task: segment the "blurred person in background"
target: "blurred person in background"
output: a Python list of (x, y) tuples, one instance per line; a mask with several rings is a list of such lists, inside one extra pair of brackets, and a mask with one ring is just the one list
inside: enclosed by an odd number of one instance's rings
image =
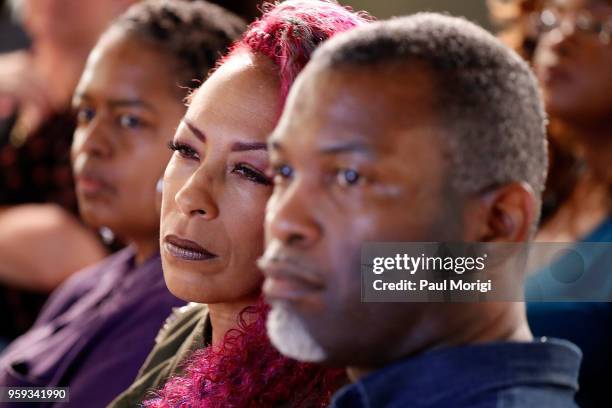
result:
[(29, 328), (49, 293), (71, 274), (104, 258), (109, 253), (95, 232), (84, 226), (77, 216), (77, 206), (70, 166), (70, 148), (75, 126), (75, 121), (70, 101), (88, 54), (99, 36), (111, 20), (136, 0), (10, 0), (9, 3), (31, 40), (31, 49), (0, 55), (0, 128), (0, 313), (7, 317), (0, 324), (0, 337), (10, 340)]
[[(112, 19), (138, 0), (8, 0), (7, 3), (30, 37), (32, 48), (0, 55), (0, 310), (7, 317), (0, 325), (0, 347), (29, 328), (50, 292), (74, 272), (99, 260), (122, 245), (106, 227), (103, 231), (105, 246), (96, 232), (84, 226), (78, 216), (74, 187), (70, 169), (69, 152), (75, 121), (69, 102), (89, 52), (100, 34)], [(258, 0), (214, 1), (250, 19), (258, 13)], [(72, 252), (63, 251), (70, 247)]]
[(595, 230), (610, 231), (612, 172), (610, 164), (612, 157), (612, 77), (610, 69), (612, 65), (612, 0), (560, 0), (548, 2), (541, 15), (541, 35), (534, 55), (533, 66), (540, 81), (546, 106), (551, 122), (550, 138), (570, 146), (580, 164), (576, 180), (568, 197), (557, 205), (557, 210), (542, 226), (538, 236), (541, 241), (573, 242), (583, 239)]
[[(550, 122), (549, 129), (551, 166), (544, 198), (544, 212), (537, 240), (543, 242), (583, 243), (588, 242), (612, 242), (612, 104), (612, 0), (551, 0), (537, 1), (491, 2), (492, 12), (498, 15), (503, 8), (514, 6), (518, 11), (515, 22), (527, 22), (514, 25), (515, 46), (522, 50), (533, 50), (522, 54), (530, 59), (541, 85)], [(566, 338), (578, 345), (584, 352), (577, 402), (584, 407), (609, 406), (607, 381), (612, 363), (609, 345), (612, 341), (612, 307), (609, 303), (585, 302), (530, 302), (528, 306), (528, 319), (534, 334)], [(600, 276), (597, 289), (603, 296), (612, 294), (612, 275), (609, 270), (610, 254), (604, 247), (594, 249), (584, 261), (587, 266), (583, 277), (596, 273)], [(535, 273), (528, 282), (528, 294), (538, 289), (551, 269), (547, 268)], [(562, 257), (550, 266), (562, 265), (570, 260)], [(567, 285), (570, 291), (577, 286)]]
[[(507, 44), (533, 65), (533, 58), (540, 36), (545, 29), (545, 25), (542, 19), (545, 0), (488, 0), (491, 17), (499, 29), (498, 36)], [(554, 137), (556, 128), (554, 118), (553, 123), (549, 127), (549, 135), (553, 133), (553, 137), (549, 139), (549, 175), (543, 196), (542, 211), (540, 225), (545, 225), (568, 197), (576, 183), (582, 165), (575, 152), (575, 148), (561, 137)]]
[[(113, 0), (102, 2), (90, 0), (10, 0), (14, 13), (18, 16), (32, 43), (31, 50), (2, 55), (3, 60), (2, 71), (13, 75), (3, 75), (0, 84), (0, 96), (3, 101), (3, 113), (15, 113), (19, 115), (17, 128), (13, 129), (12, 143), (22, 143), (52, 115), (65, 112), (70, 105), (70, 99), (80, 76), (87, 56), (101, 33), (112, 19), (118, 15), (136, 0)], [(15, 112), (9, 112), (11, 107)]]
[(538, 21), (544, 0), (487, 0), (491, 18), (493, 22), (499, 29), (498, 35), (500, 39), (516, 51), (524, 58), (528, 61), (531, 61), (540, 34)]
[[(119, 249), (123, 244), (104, 228), (106, 246), (101, 242), (96, 231), (87, 228), (79, 219), (70, 168), (69, 151), (75, 124), (75, 118), (70, 106), (70, 99), (89, 53), (99, 35), (109, 22), (137, 0), (8, 0), (4, 6), (10, 5), (14, 15), (22, 24), (32, 42), (31, 49), (0, 54), (0, 310), (7, 318), (0, 323), (0, 351), (4, 344), (27, 330), (32, 324), (49, 293), (73, 273), (104, 258), (110, 251)], [(232, 1), (216, 0), (250, 19), (257, 15), (257, 0)]]
[(107, 30), (92, 51), (73, 98), (73, 107), (77, 116), (77, 125), (72, 146), (72, 160), (80, 212), (85, 222), (95, 228), (106, 226), (130, 246), (98, 264), (75, 274), (53, 293), (33, 327), (9, 346), (0, 359), (0, 386), (51, 386), (70, 387), (70, 407), (103, 407), (131, 382), (154, 343), (155, 335), (173, 307), (185, 303), (170, 294), (164, 283), (159, 254), (159, 215), (156, 209), (156, 185), (171, 155), (167, 145), (186, 109), (183, 102), (189, 88), (198, 83), (246, 27), (241, 19), (219, 7), (202, 1), (188, 2), (181, 0), (150, 0), (134, 5)]

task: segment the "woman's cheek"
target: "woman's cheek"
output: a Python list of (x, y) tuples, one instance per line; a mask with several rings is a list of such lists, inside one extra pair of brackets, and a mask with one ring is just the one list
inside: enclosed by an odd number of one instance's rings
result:
[(160, 187), (161, 191), (161, 205), (162, 223), (165, 215), (175, 209), (175, 202), (174, 198), (176, 194), (184, 184), (186, 180), (185, 176), (181, 174), (175, 162), (175, 156), (172, 156), (163, 176)]
[[(243, 248), (242, 253), (247, 254), (250, 259), (246, 262), (255, 262), (256, 258), (260, 256), (263, 251), (264, 227), (265, 210), (268, 198), (270, 197), (270, 193), (262, 191), (258, 188), (258, 190), (247, 195), (242, 191), (240, 195), (234, 198), (230, 198), (223, 208), (226, 210), (226, 222), (231, 222), (231, 236), (235, 243)], [(239, 243), (234, 241), (239, 239)]]

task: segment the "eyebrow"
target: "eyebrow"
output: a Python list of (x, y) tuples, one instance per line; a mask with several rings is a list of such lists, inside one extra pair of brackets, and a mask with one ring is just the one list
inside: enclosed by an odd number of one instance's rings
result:
[(203, 131), (202, 131), (194, 125), (185, 119), (182, 119), (182, 121), (186, 126), (192, 133), (195, 136), (202, 142), (206, 142), (206, 136)]
[[(267, 143), (261, 142), (251, 142), (253, 143), (245, 142), (236, 142), (231, 146), (231, 151), (235, 152), (254, 151), (259, 150), (267, 151)], [(203, 131), (198, 128), (187, 120), (183, 119), (182, 121), (186, 126), (200, 141), (205, 142), (207, 138)]]
[[(319, 149), (319, 153), (326, 155), (333, 155), (347, 153), (352, 153), (354, 152), (370, 154), (372, 153), (370, 146), (364, 143), (360, 142), (342, 142), (342, 143), (327, 145), (329, 146), (324, 146)], [(270, 150), (281, 152), (285, 150), (283, 144), (275, 140), (271, 140), (269, 143)]]
[(138, 99), (115, 99), (109, 101), (108, 104), (111, 108), (130, 107), (139, 107), (144, 108), (153, 112), (158, 112), (153, 106), (146, 102)]
[(365, 153), (371, 153), (371, 148), (366, 144), (362, 142), (342, 142), (321, 147), (319, 150), (320, 153), (327, 155), (332, 155), (339, 154), (356, 152)]
[(267, 143), (253, 142), (254, 143), (242, 142), (237, 142), (232, 145), (231, 151), (234, 152), (252, 151), (259, 150), (267, 151), (268, 147)]
[[(130, 107), (140, 107), (156, 113), (157, 111), (152, 105), (142, 100), (138, 99), (110, 99), (107, 103), (111, 108)], [(75, 99), (79, 99), (87, 101), (91, 101), (93, 98), (85, 93), (78, 93), (75, 95)]]

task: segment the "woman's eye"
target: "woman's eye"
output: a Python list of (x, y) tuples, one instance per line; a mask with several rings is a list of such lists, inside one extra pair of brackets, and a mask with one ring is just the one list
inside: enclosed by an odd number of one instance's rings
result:
[(337, 180), (340, 185), (344, 187), (354, 186), (360, 183), (364, 179), (356, 170), (350, 169), (340, 169), (337, 174)]
[(271, 180), (261, 172), (252, 168), (249, 166), (242, 164), (237, 164), (234, 169), (233, 172), (238, 174), (250, 180), (259, 184), (267, 185), (271, 185)]
[(199, 159), (198, 153), (193, 148), (188, 145), (182, 143), (174, 142), (169, 142), (168, 146), (172, 151), (177, 152), (181, 157), (189, 159)]
[(141, 127), (143, 123), (141, 119), (134, 115), (128, 114), (124, 114), (119, 116), (119, 125), (124, 128), (132, 129), (136, 128)]
[(92, 108), (86, 107), (82, 107), (77, 110), (77, 120), (78, 124), (86, 124), (90, 122), (94, 118), (95, 114), (95, 110)]

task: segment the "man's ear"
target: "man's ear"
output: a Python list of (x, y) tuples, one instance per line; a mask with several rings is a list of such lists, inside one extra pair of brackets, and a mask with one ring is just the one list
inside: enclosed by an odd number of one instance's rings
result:
[(469, 235), (466, 240), (473, 242), (521, 242), (529, 240), (537, 214), (537, 202), (534, 191), (526, 182), (514, 182), (484, 193), (476, 197), (468, 203), (465, 222), (468, 227), (465, 232)]

